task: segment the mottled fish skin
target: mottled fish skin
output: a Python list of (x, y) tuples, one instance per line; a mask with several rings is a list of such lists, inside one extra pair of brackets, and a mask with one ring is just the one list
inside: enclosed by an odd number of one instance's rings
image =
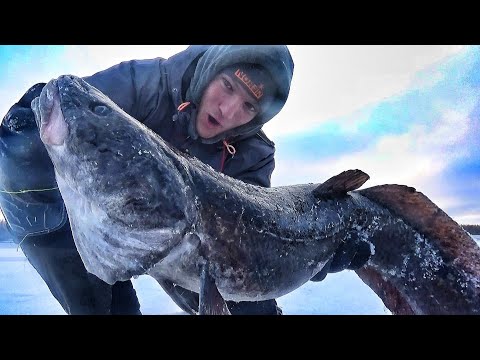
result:
[[(480, 314), (480, 248), (468, 233), (423, 194), (410, 187), (399, 185), (382, 185), (358, 191), (364, 196), (389, 209), (398, 219), (397, 224), (392, 224), (370, 238), (376, 248), (376, 253), (365, 267), (356, 271), (361, 279), (375, 291), (393, 314), (465, 314)], [(415, 229), (415, 236), (410, 237), (401, 236), (410, 229)]]
[[(353, 190), (364, 184), (353, 179), (350, 186), (343, 187), (329, 180), (323, 183), (264, 188), (244, 183), (217, 172), (197, 159), (178, 152), (149, 129), (124, 112), (102, 93), (78, 77), (67, 75), (50, 82), (32, 103), (42, 139), (55, 166), (57, 181), (68, 211), (76, 244), (88, 270), (109, 283), (147, 273), (158, 280), (167, 279), (191, 291), (200, 292), (201, 273), (207, 271), (224, 300), (253, 301), (277, 298), (294, 290), (315, 276), (332, 257), (341, 244), (355, 238), (371, 243), (372, 256), (366, 266), (356, 272), (380, 297), (389, 309), (403, 308), (415, 313), (478, 313), (480, 306), (478, 281), (480, 272), (464, 263), (479, 256), (478, 245), (465, 242), (470, 257), (459, 262), (453, 253), (444, 251), (445, 244), (463, 236), (463, 229), (447, 216), (450, 227), (458, 232), (456, 236), (438, 241), (437, 234), (413, 223), (404, 215), (412, 210), (408, 205), (396, 212), (395, 206), (374, 196), (375, 191)], [(396, 189), (401, 196), (409, 196), (411, 191), (405, 187)], [(377, 192), (388, 192), (392, 185), (386, 185)]]

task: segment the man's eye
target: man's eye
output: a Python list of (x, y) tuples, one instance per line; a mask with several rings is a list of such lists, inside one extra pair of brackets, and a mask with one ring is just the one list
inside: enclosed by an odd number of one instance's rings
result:
[(223, 80), (224, 84), (228, 89), (232, 90), (232, 86), (228, 80), (224, 79)]
[(257, 113), (257, 108), (252, 104), (248, 102), (246, 102), (245, 105), (247, 107), (248, 111), (255, 113)]

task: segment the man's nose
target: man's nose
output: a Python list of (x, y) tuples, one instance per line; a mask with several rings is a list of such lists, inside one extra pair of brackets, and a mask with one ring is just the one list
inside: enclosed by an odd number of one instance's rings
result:
[(228, 98), (224, 99), (223, 100), (220, 104), (219, 108), (223, 118), (230, 120), (234, 119), (238, 111), (240, 106), (240, 102), (237, 98), (233, 97)]

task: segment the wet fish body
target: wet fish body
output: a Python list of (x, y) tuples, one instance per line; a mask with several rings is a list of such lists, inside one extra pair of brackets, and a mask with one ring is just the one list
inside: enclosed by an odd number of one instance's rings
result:
[[(369, 176), (358, 170), (348, 170), (322, 183), (264, 188), (244, 183), (217, 172), (197, 159), (179, 152), (142, 124), (124, 112), (102, 93), (78, 77), (63, 76), (50, 82), (32, 103), (42, 139), (55, 167), (57, 181), (67, 209), (76, 245), (88, 270), (110, 284), (146, 273), (158, 280), (167, 279), (189, 290), (202, 294), (202, 289), (211, 288), (219, 293), (220, 300), (255, 301), (277, 298), (294, 290), (319, 274), (344, 244), (351, 241), (369, 243), (372, 255), (366, 266), (356, 272), (376, 292), (393, 313), (479, 313), (480, 250), (469, 235), (424, 195), (407, 186), (385, 185), (359, 190)], [(421, 222), (422, 217), (440, 226), (440, 230)]]

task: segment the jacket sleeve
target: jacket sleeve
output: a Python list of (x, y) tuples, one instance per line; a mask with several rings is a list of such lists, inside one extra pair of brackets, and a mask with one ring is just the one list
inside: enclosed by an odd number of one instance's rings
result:
[(27, 236), (44, 234), (61, 228), (67, 222), (67, 216), (61, 195), (57, 186), (53, 165), (40, 138), (33, 111), (30, 106), (31, 101), (42, 92), (45, 83), (40, 83), (31, 87), (22, 97), (19, 101), (12, 106), (5, 116), (0, 126), (0, 206), (7, 223), (7, 228), (15, 237), (15, 241), (19, 242)]
[(89, 76), (82, 78), (87, 82), (101, 91), (111, 99), (126, 112), (138, 120), (143, 122), (156, 107), (159, 100), (160, 95), (166, 87), (166, 76), (162, 70), (163, 58), (156, 58), (147, 60), (133, 60), (122, 62), (109, 68)]

